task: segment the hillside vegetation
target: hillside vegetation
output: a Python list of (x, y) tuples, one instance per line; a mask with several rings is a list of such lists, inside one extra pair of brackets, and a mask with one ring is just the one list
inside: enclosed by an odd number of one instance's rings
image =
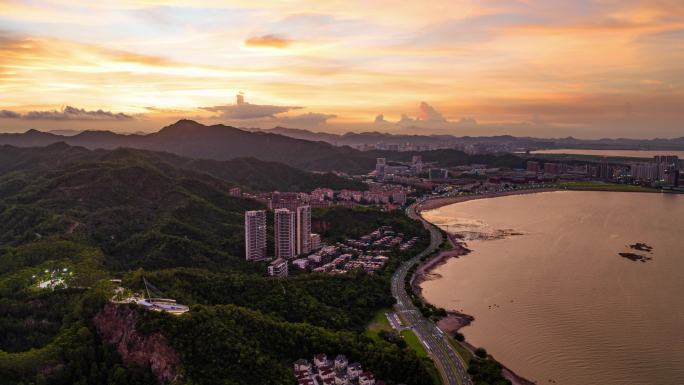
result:
[[(115, 149), (123, 147), (167, 152), (193, 159), (209, 159), (217, 161), (226, 161), (238, 158), (253, 158), (268, 162), (279, 162), (298, 169), (323, 172), (339, 171), (354, 174), (365, 174), (373, 170), (377, 157), (383, 157), (393, 161), (410, 161), (413, 155), (422, 155), (425, 162), (439, 162), (441, 166), (453, 166), (474, 163), (484, 163), (500, 167), (518, 167), (522, 165), (521, 159), (513, 155), (494, 156), (490, 155), (471, 156), (461, 151), (449, 149), (419, 152), (373, 151), (360, 151), (347, 146), (335, 146), (325, 142), (299, 139), (268, 132), (250, 132), (233, 127), (221, 125), (206, 126), (191, 120), (181, 120), (154, 133), (143, 135), (125, 135), (108, 132), (86, 131), (74, 136), (62, 136), (33, 130), (22, 134), (0, 134), (0, 144), (4, 144), (24, 147), (37, 146), (45, 146), (61, 142), (76, 146), (81, 146), (91, 149)], [(255, 177), (259, 174), (247, 173), (242, 176)]]
[[(179, 384), (293, 384), (292, 361), (319, 352), (340, 353), (359, 361), (389, 383), (432, 384), (428, 371), (430, 363), (401, 344), (368, 338), (363, 330), (376, 312), (393, 304), (389, 288), (391, 272), (407, 254), (392, 252), (389, 264), (374, 275), (356, 271), (345, 275), (301, 274), (282, 281), (264, 277), (265, 264), (243, 262), (243, 210), (262, 207), (256, 201), (228, 196), (227, 190), (235, 184), (226, 180), (243, 178), (214, 160), (208, 165), (173, 155), (126, 149), (92, 151), (61, 144), (42, 149), (20, 149), (9, 147), (0, 148), (0, 159), (4, 159), (0, 173), (0, 328), (0, 384), (152, 384), (158, 382), (148, 367), (123, 361), (113, 346), (103, 341), (92, 320), (100, 314), (112, 292), (111, 278), (121, 278), (125, 287), (141, 291), (143, 276), (165, 293), (192, 307), (190, 312), (178, 318), (134, 308), (139, 315), (138, 329), (143, 333), (161, 333), (181, 358)], [(341, 220), (350, 236), (389, 224), (411, 236), (425, 234), (421, 225), (400, 215), (371, 210), (332, 209), (315, 212), (316, 220), (336, 227)], [(56, 272), (68, 277), (68, 289), (39, 289), (38, 282)], [(318, 177), (296, 169), (291, 180), (277, 183), (310, 183), (296, 176)], [(269, 172), (259, 161), (244, 159), (245, 164)], [(341, 183), (347, 180), (325, 176)]]

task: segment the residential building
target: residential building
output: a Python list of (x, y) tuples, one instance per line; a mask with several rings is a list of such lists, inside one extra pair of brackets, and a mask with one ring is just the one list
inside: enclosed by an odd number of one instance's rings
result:
[(275, 235), (274, 239), (275, 243), (275, 250), (276, 258), (291, 259), (296, 255), (296, 241), (295, 237), (296, 233), (295, 217), (295, 213), (287, 209), (283, 208), (274, 210), (275, 221)]
[(661, 155), (657, 156), (654, 156), (654, 162), (656, 165), (658, 174), (657, 175), (657, 180), (665, 180), (666, 171), (674, 166), (675, 170), (679, 170), (679, 160), (677, 156), (671, 155)]
[(264, 210), (245, 211), (245, 256), (248, 261), (262, 260), (266, 258), (267, 249), (266, 238), (266, 214)]
[(436, 180), (447, 179), (448, 177), (448, 171), (447, 169), (437, 168), (432, 168), (428, 170), (429, 179), (432, 180)]
[(242, 196), (242, 192), (240, 187), (233, 187), (229, 189), (229, 195), (233, 197), (240, 197)]
[(346, 356), (340, 354), (336, 357), (334, 361), (334, 365), (336, 370), (346, 370), (348, 363)]
[(315, 233), (311, 233), (309, 242), (310, 244), (310, 251), (314, 251), (320, 249), (321, 247), (321, 239), (320, 235)]
[(306, 254), (311, 251), (310, 243), (311, 231), (311, 206), (299, 206), (296, 211), (296, 255)]
[(384, 158), (377, 158), (376, 161), (376, 166), (375, 170), (377, 178), (384, 178), (385, 174), (386, 164), (386, 159)]
[(314, 356), (314, 366), (318, 368), (329, 365), (328, 364), (328, 362), (326, 354), (318, 354)]
[(397, 204), (400, 205), (404, 205), (406, 202), (406, 194), (404, 191), (400, 190), (396, 190), (392, 191), (392, 201)]
[(375, 385), (375, 378), (373, 374), (369, 372), (364, 372), (359, 375), (359, 382), (358, 380), (359, 385)]
[(304, 359), (300, 359), (294, 362), (294, 371), (297, 372), (305, 372), (309, 374), (311, 374), (312, 367), (310, 362)]
[(415, 176), (422, 173), (423, 164), (422, 163), (422, 157), (419, 155), (414, 155), (412, 158), (411, 166), (411, 170)]
[(354, 380), (358, 378), (362, 372), (362, 367), (360, 363), (356, 362), (356, 363), (349, 364), (347, 368), (347, 373), (349, 380)]
[(293, 212), (300, 206), (304, 203), (304, 198), (306, 198), (307, 194), (295, 192), (282, 192), (274, 191), (271, 195), (268, 203), (270, 208), (274, 210), (278, 209), (285, 208)]
[(530, 172), (536, 173), (540, 171), (540, 169), (539, 162), (533, 161), (528, 161), (527, 164), (527, 171)]
[(292, 262), (293, 265), (298, 267), (299, 269), (304, 270), (308, 267), (309, 263), (309, 260), (306, 258), (302, 258), (300, 259), (296, 259), (293, 261)]
[(675, 165), (671, 165), (665, 170), (664, 181), (667, 186), (675, 187), (679, 187), (680, 183), (680, 172)]
[(335, 377), (335, 385), (349, 385), (350, 383), (347, 374), (343, 372), (338, 372)]
[(270, 276), (281, 277), (288, 277), (288, 263), (286, 259), (281, 258), (277, 258), (268, 265), (267, 271)]
[(637, 179), (644, 181), (653, 181), (657, 180), (658, 176), (658, 172), (657, 165), (653, 163), (636, 163), (630, 165), (630, 172), (631, 176)]
[(544, 164), (544, 174), (552, 174), (556, 175), (560, 173), (560, 168), (558, 163), (555, 163), (547, 162), (545, 163)]

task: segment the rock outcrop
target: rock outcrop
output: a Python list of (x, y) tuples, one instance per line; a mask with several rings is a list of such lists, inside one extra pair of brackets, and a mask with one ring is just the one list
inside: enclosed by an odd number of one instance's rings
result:
[(143, 367), (148, 367), (160, 383), (167, 384), (172, 382), (177, 378), (180, 361), (179, 355), (170, 345), (167, 339), (159, 333), (143, 334), (136, 330), (137, 313), (127, 305), (108, 304), (95, 316), (94, 321), (97, 330), (101, 338), (115, 346), (123, 361), (127, 363), (134, 363)]

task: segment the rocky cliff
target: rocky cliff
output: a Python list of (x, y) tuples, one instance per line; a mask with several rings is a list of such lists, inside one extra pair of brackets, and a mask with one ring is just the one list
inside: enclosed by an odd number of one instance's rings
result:
[(109, 304), (95, 316), (94, 322), (99, 334), (102, 338), (115, 346), (123, 361), (127, 363), (134, 363), (143, 367), (149, 367), (159, 382), (165, 384), (173, 382), (178, 376), (178, 371), (180, 364), (179, 356), (164, 336), (159, 333), (143, 334), (136, 330), (137, 313), (127, 305)]

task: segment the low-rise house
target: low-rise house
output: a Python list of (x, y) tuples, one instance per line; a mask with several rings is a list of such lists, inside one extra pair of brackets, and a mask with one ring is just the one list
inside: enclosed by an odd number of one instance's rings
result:
[(346, 370), (348, 363), (347, 357), (343, 355), (339, 355), (335, 358), (334, 363), (335, 369), (339, 371), (340, 370)]
[(347, 373), (349, 380), (353, 380), (357, 379), (362, 372), (362, 367), (360, 363), (356, 362), (356, 363), (349, 364), (347, 368)]
[(324, 368), (319, 369), (319, 375), (322, 380), (330, 380), (334, 382), (335, 375), (336, 375), (332, 368), (328, 367), (324, 367)]
[(309, 263), (309, 260), (305, 258), (301, 258), (293, 261), (292, 262), (293, 265), (298, 267), (300, 269), (304, 270), (308, 267)]
[(288, 277), (288, 261), (282, 258), (278, 258), (272, 262), (268, 266), (267, 271), (270, 276), (283, 277)]
[(369, 372), (363, 372), (363, 373), (359, 375), (359, 385), (375, 385), (375, 378), (373, 374)]
[(312, 367), (310, 362), (304, 359), (300, 359), (294, 362), (294, 369), (295, 373), (300, 372), (305, 372), (309, 374), (311, 374)]
[(335, 377), (335, 385), (348, 385), (350, 384), (349, 379), (346, 373), (337, 373)]
[(314, 366), (315, 366), (320, 369), (321, 367), (328, 366), (327, 356), (324, 354), (318, 354), (314, 356)]

